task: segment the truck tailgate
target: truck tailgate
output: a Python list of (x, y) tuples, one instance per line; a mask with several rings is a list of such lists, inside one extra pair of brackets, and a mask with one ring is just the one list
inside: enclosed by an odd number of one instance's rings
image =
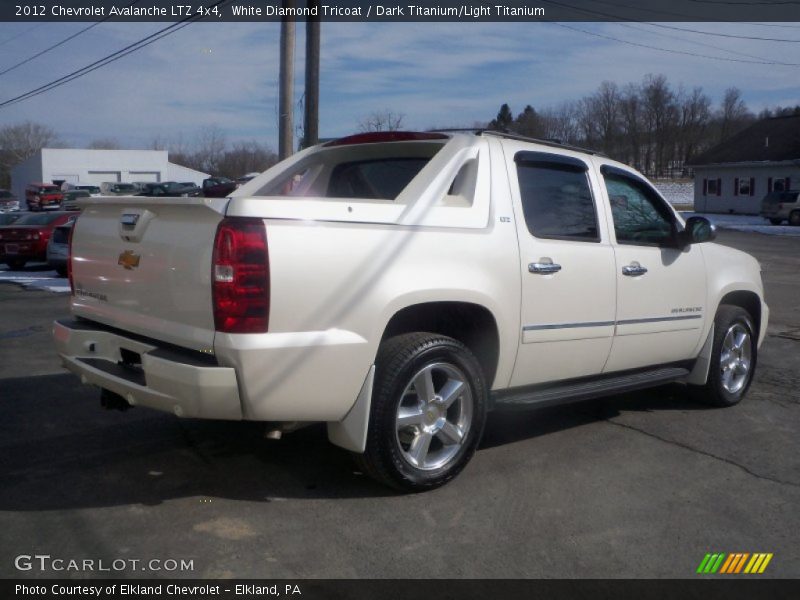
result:
[(106, 197), (88, 199), (81, 202), (83, 210), (74, 230), (72, 244), (72, 269), (75, 294), (71, 307), (75, 315), (145, 336), (195, 350), (209, 351), (213, 348), (214, 328), (210, 279), (214, 237), (218, 223), (222, 220), (227, 199), (186, 198)]

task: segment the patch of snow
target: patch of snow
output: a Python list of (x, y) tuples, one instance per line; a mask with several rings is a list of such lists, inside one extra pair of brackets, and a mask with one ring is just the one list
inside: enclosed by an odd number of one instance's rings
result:
[(14, 283), (30, 289), (37, 289), (57, 293), (69, 293), (70, 289), (68, 279), (60, 277), (56, 271), (14, 271), (10, 270), (5, 267), (0, 267), (0, 283)]
[(694, 185), (692, 181), (685, 182), (681, 181), (665, 180), (657, 180), (652, 182), (656, 188), (667, 201), (674, 205), (686, 205), (693, 206), (694, 202)]
[(687, 212), (682, 212), (681, 215), (685, 218), (696, 215), (704, 217), (708, 219), (719, 228), (747, 232), (753, 232), (771, 235), (776, 235), (794, 237), (800, 237), (800, 227), (784, 225), (775, 226), (771, 224), (765, 219), (759, 216), (751, 215), (741, 215)]

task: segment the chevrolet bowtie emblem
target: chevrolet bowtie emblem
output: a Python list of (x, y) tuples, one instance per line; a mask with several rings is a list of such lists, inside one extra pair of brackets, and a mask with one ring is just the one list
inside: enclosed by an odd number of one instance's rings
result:
[(137, 254), (130, 250), (127, 250), (119, 255), (118, 261), (118, 265), (122, 266), (127, 270), (131, 270), (138, 267), (141, 257)]

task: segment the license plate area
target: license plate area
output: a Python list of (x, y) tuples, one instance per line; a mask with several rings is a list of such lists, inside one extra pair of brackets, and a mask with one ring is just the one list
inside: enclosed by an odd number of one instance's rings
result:
[(19, 245), (17, 244), (6, 244), (5, 249), (5, 253), (11, 255), (11, 254), (15, 255), (19, 253)]

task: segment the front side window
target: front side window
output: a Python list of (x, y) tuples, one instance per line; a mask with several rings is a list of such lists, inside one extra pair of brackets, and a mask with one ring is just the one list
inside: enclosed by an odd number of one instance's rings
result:
[(542, 153), (524, 152), (516, 155), (517, 171), (523, 212), (528, 230), (533, 236), (540, 238), (595, 242), (600, 240), (596, 211), (585, 166), (581, 161)]
[(643, 181), (628, 175), (623, 171), (603, 166), (602, 170), (609, 199), (617, 242), (623, 244), (648, 245), (664, 245), (674, 240), (675, 230), (673, 214), (653, 189)]

